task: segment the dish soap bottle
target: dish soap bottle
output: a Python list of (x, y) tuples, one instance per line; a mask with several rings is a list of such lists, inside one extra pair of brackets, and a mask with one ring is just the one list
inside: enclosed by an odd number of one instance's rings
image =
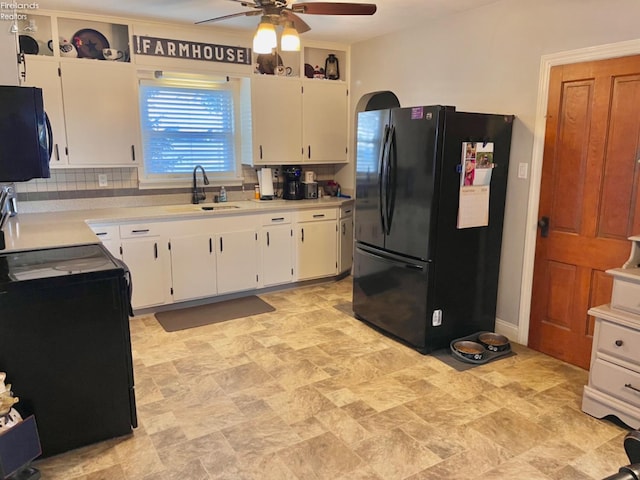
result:
[(219, 202), (226, 202), (227, 200), (227, 195), (226, 190), (224, 186), (221, 186), (220, 191), (219, 198)]

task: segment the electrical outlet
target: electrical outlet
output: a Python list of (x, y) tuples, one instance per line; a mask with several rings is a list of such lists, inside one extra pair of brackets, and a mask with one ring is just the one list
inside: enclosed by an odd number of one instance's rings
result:
[(108, 186), (108, 178), (107, 174), (99, 174), (98, 177), (98, 183), (100, 187), (104, 187)]

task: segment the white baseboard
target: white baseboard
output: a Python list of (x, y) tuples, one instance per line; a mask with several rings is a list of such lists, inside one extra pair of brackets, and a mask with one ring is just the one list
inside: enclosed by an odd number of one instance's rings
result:
[(517, 342), (519, 330), (517, 325), (512, 324), (498, 318), (496, 318), (495, 327), (495, 333), (506, 336), (508, 338), (512, 341), (516, 341)]

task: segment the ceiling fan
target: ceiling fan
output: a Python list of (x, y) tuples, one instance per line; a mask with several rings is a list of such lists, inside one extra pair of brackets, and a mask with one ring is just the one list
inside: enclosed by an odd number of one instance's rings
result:
[(288, 0), (229, 0), (239, 3), (243, 6), (252, 8), (252, 10), (217, 17), (197, 22), (199, 24), (220, 21), (242, 16), (258, 16), (267, 17), (273, 24), (286, 26), (287, 22), (291, 22), (298, 33), (308, 32), (312, 28), (297, 14), (331, 15), (373, 15), (377, 8), (375, 4), (362, 3), (304, 2), (288, 4)]

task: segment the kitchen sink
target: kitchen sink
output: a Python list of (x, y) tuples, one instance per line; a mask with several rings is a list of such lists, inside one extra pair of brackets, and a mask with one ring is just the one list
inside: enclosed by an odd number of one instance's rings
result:
[(238, 209), (241, 208), (239, 205), (235, 205), (231, 204), (230, 205), (218, 204), (188, 204), (184, 205), (169, 205), (164, 207), (164, 210), (171, 213), (187, 213), (191, 212), (214, 211), (218, 211)]

